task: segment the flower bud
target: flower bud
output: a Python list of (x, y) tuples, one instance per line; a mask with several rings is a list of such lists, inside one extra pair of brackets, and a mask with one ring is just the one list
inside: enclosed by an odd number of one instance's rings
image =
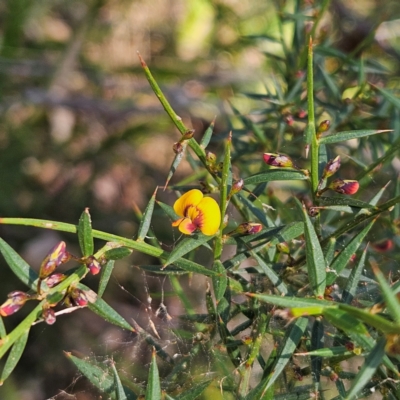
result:
[(358, 181), (354, 180), (343, 180), (339, 178), (330, 183), (328, 187), (332, 190), (336, 191), (337, 193), (351, 195), (355, 194), (358, 190), (359, 189), (359, 185)]
[(315, 217), (320, 214), (320, 209), (317, 207), (316, 207), (313, 206), (308, 209), (308, 215), (311, 217)]
[(213, 165), (216, 163), (217, 158), (215, 154), (209, 151), (206, 154), (206, 160), (208, 164)]
[(66, 250), (66, 245), (64, 241), (62, 241), (53, 247), (43, 261), (40, 268), (39, 275), (40, 279), (43, 279), (47, 277), (61, 264), (66, 262), (70, 259), (70, 255)]
[(284, 118), (284, 120), (287, 125), (292, 126), (294, 122), (294, 120), (293, 115), (289, 114), (287, 114)]
[(291, 168), (296, 168), (294, 164), (291, 159), (287, 156), (282, 154), (270, 153), (264, 153), (263, 158), (266, 164), (267, 164), (274, 167)]
[(328, 161), (328, 162), (325, 166), (322, 175), (322, 179), (325, 179), (330, 177), (336, 173), (339, 169), (341, 164), (340, 157), (341, 156), (338, 156), (334, 159), (332, 159)]
[(182, 153), (183, 149), (183, 144), (182, 146), (181, 142), (175, 142), (173, 146), (173, 150), (175, 154), (179, 154)]
[(71, 300), (78, 306), (86, 306), (88, 303), (89, 302), (87, 297), (84, 291), (80, 289), (76, 288), (71, 288), (68, 292), (68, 294)]
[(43, 318), (46, 324), (51, 325), (55, 323), (56, 322), (56, 318), (54, 310), (51, 308), (43, 308), (42, 314), (42, 318)]
[(28, 294), (21, 291), (14, 291), (8, 294), (8, 300), (5, 301), (0, 307), (0, 315), (4, 317), (11, 315), (15, 313), (20, 309), (22, 308), (22, 307), (29, 298)]
[(229, 234), (230, 235), (235, 234), (250, 235), (259, 233), (262, 229), (262, 224), (258, 223), (246, 222), (241, 224), (236, 228), (236, 229)]
[(299, 109), (297, 113), (298, 117), (298, 118), (302, 119), (306, 117), (307, 116), (307, 112), (305, 110), (301, 109)]
[(45, 282), (49, 288), (51, 288), (57, 285), (64, 280), (67, 276), (61, 273), (55, 273), (45, 279)]
[(241, 191), (244, 185), (244, 180), (242, 179), (238, 179), (240, 180), (235, 181), (232, 186), (229, 196), (230, 197), (235, 194)]
[(99, 273), (101, 269), (101, 266), (94, 256), (89, 256), (86, 265), (89, 269), (92, 274), (95, 275)]
[(327, 131), (330, 127), (331, 122), (329, 120), (325, 120), (321, 122), (317, 129), (317, 134), (320, 134)]
[(189, 140), (189, 139), (193, 138), (195, 131), (192, 129), (188, 129), (182, 136), (181, 141), (185, 140)]

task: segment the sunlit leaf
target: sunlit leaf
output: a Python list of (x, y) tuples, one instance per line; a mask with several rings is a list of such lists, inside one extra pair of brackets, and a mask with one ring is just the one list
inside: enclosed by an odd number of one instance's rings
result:
[(376, 134), (391, 132), (391, 130), (356, 130), (352, 131), (346, 131), (334, 133), (329, 135), (320, 137), (318, 142), (321, 144), (329, 144), (336, 143), (353, 139), (365, 137)]
[(266, 171), (252, 175), (244, 179), (244, 184), (247, 185), (254, 184), (258, 184), (264, 182), (278, 181), (297, 180), (304, 180), (309, 178), (302, 172), (294, 170), (278, 169), (272, 169), (267, 171)]
[(147, 387), (146, 389), (145, 400), (162, 400), (162, 394), (161, 390), (160, 379), (157, 364), (156, 356), (156, 352), (154, 350), (152, 354), (152, 359), (149, 372), (148, 379)]
[(80, 217), (78, 225), (78, 235), (79, 243), (83, 256), (87, 257), (94, 254), (94, 246), (92, 230), (91, 216), (90, 216), (88, 207), (83, 212)]

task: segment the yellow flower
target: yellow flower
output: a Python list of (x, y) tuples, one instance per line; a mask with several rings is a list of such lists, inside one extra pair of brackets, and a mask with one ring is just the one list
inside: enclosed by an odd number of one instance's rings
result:
[(174, 226), (179, 226), (180, 231), (185, 234), (192, 234), (196, 229), (200, 229), (201, 232), (206, 235), (213, 235), (218, 231), (221, 220), (220, 209), (217, 202), (212, 197), (203, 197), (203, 193), (199, 190), (193, 189), (181, 196), (175, 203), (173, 208), (177, 215), (181, 217), (181, 218), (171, 224)]

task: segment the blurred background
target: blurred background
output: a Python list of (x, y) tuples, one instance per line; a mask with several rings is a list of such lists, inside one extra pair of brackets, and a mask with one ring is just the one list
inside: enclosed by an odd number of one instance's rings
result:
[[(271, 71), (271, 60), (264, 53), (275, 54), (273, 44), (258, 39), (263, 35), (274, 37), (277, 33), (277, 19), (280, 13), (293, 11), (295, 1), (251, 0), (51, 0), (2, 0), (0, 4), (0, 216), (46, 219), (76, 224), (83, 209), (89, 206), (94, 228), (133, 238), (139, 225), (134, 210), (143, 210), (157, 185), (163, 186), (173, 157), (172, 145), (180, 136), (152, 93), (138, 62), (137, 51), (143, 56), (170, 102), (187, 126), (194, 128), (196, 137), (200, 137), (216, 116), (214, 147), (218, 148), (218, 137), (226, 135), (231, 126), (239, 123), (232, 116), (230, 102), (246, 114), (254, 103), (239, 93), (262, 90)], [(0, 390), (0, 398), (8, 400), (75, 399), (95, 399), (99, 396), (63, 355), (62, 350), (74, 350), (80, 355), (126, 353), (126, 363), (138, 364), (139, 369), (148, 364), (148, 352), (142, 351), (134, 338), (85, 311), (60, 318), (53, 327), (39, 325), (33, 329), (20, 365)], [(387, 0), (336, 1), (330, 5), (321, 25), (321, 34), (330, 35), (331, 44), (340, 51), (356, 54), (358, 44), (368, 37), (372, 44), (372, 50), (392, 70), (395, 83), (398, 70), (400, 39), (400, 3)], [(146, 324), (144, 283), (149, 292), (169, 291), (169, 286), (158, 277), (144, 276), (134, 265), (157, 263), (135, 253), (130, 259), (119, 263), (105, 298), (127, 319), (131, 316)], [(70, 249), (79, 255), (76, 237), (25, 227), (0, 225), (0, 235), (36, 269), (48, 250), (59, 240), (66, 240)], [(175, 239), (169, 220), (160, 214), (153, 219), (153, 229), (164, 246), (172, 246)], [(0, 302), (12, 290), (23, 289), (1, 258)], [(193, 296), (203, 302), (204, 282), (192, 284)], [(182, 164), (172, 182), (177, 182), (190, 172), (189, 164)], [(168, 189), (157, 197), (171, 205), (177, 196)], [(306, 15), (322, 2), (305, 0), (301, 3)], [(8, 329), (27, 315), (23, 311), (6, 321)], [(179, 304), (172, 304), (172, 314), (179, 314)], [(96, 278), (90, 278), (88, 284), (95, 286)], [(154, 297), (157, 307), (161, 298)]]

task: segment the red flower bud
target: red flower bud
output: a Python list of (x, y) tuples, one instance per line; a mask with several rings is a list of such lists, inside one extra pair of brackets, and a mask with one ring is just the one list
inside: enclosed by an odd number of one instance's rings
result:
[(5, 301), (0, 307), (0, 315), (4, 317), (11, 315), (17, 312), (25, 303), (28, 300), (29, 296), (28, 294), (21, 291), (14, 291), (8, 294), (8, 300)]
[(45, 282), (49, 288), (51, 288), (57, 285), (64, 280), (67, 276), (61, 273), (55, 273), (45, 279)]
[(291, 168), (296, 168), (294, 164), (291, 159), (287, 156), (282, 154), (270, 153), (264, 153), (263, 158), (266, 164), (267, 164), (274, 167)]
[(46, 323), (46, 324), (51, 325), (55, 323), (56, 322), (56, 318), (54, 310), (51, 308), (44, 308), (42, 312), (42, 317)]
[(235, 230), (229, 233), (229, 235), (239, 234), (246, 235), (250, 235), (259, 233), (262, 229), (262, 225), (259, 223), (246, 222), (241, 224), (235, 229)]
[(341, 164), (340, 157), (341, 156), (338, 156), (334, 159), (329, 160), (327, 164), (325, 165), (322, 176), (322, 179), (325, 179), (330, 177), (336, 173), (339, 169)]
[(66, 245), (64, 241), (62, 241), (53, 247), (43, 261), (40, 268), (39, 275), (40, 279), (43, 279), (51, 275), (54, 270), (61, 264), (66, 262), (70, 259), (70, 255), (66, 250)]
[(101, 269), (101, 265), (100, 264), (96, 259), (95, 257), (91, 256), (87, 258), (89, 259), (88, 260), (86, 266), (87, 266), (92, 274), (95, 275), (99, 273)]
[(343, 180), (339, 178), (330, 183), (328, 187), (338, 193), (343, 194), (351, 195), (355, 194), (358, 190), (359, 189), (359, 185), (358, 181), (354, 180)]
[(84, 291), (80, 289), (76, 288), (71, 288), (68, 292), (70, 299), (78, 306), (85, 306), (87, 305), (89, 301)]

